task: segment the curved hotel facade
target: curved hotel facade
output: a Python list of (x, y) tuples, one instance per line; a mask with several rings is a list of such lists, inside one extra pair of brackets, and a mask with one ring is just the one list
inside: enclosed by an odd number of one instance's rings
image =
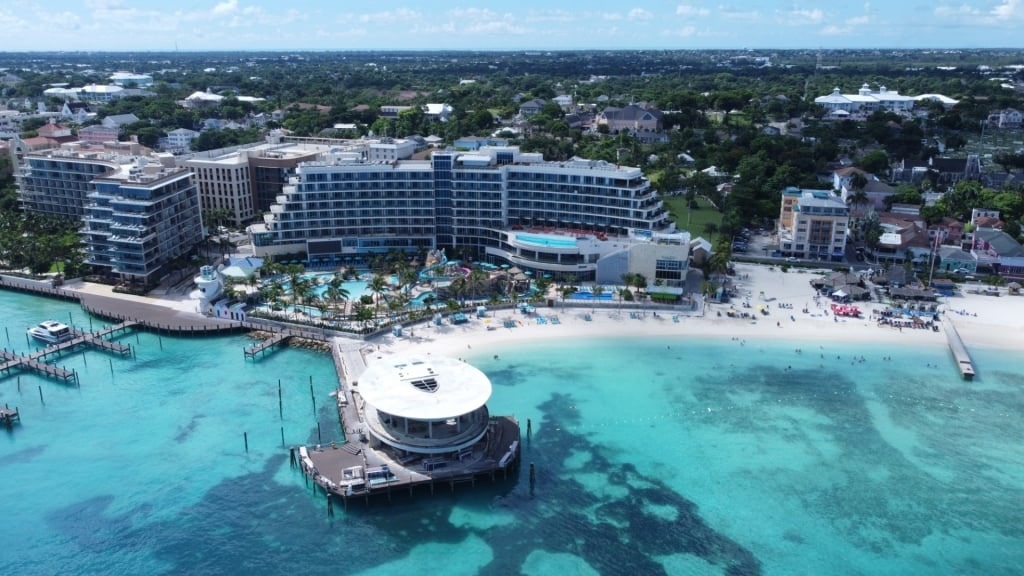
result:
[(444, 150), (434, 152), (430, 160), (371, 162), (356, 154), (326, 153), (319, 161), (302, 163), (262, 222), (248, 228), (256, 255), (307, 253), (311, 259), (351, 259), (395, 249), (413, 253), (426, 249), (458, 246), (472, 250), (480, 259), (513, 263), (527, 269), (561, 274), (584, 280), (601, 280), (599, 262), (632, 251), (633, 246), (675, 246), (668, 258), (687, 260), (689, 235), (676, 231), (661, 201), (639, 168), (618, 166), (602, 161), (576, 159), (560, 162), (544, 161), (540, 154), (520, 152), (517, 147), (485, 147), (471, 153)]

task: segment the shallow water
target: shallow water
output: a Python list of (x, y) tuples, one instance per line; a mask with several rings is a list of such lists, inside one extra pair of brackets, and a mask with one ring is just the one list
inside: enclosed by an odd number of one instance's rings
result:
[[(1021, 447), (1024, 379), (1012, 369), (1019, 357), (974, 350), (981, 379), (964, 384), (945, 349), (820, 348), (813, 343), (596, 339), (490, 351), (469, 359), (490, 375), (495, 387), (490, 409), (532, 424), (518, 480), (470, 489), (350, 506), (329, 520), (322, 495), (314, 495), (288, 463), (283, 443), (317, 443), (342, 437), (328, 394), (336, 386), (330, 357), (290, 348), (247, 363), (242, 356), (243, 336), (185, 340), (134, 332), (121, 338), (138, 349), (135, 361), (88, 350), (56, 361), (80, 372), (81, 388), (72, 388), (25, 373), (0, 380), (0, 402), (21, 408), (24, 424), (0, 435), (0, 497), (8, 521), (0, 524), (6, 566), (11, 574), (104, 573), (277, 574), (296, 569), (309, 573), (388, 574), (441, 570), (447, 574), (1016, 574), (1024, 560), (1024, 451)], [(0, 291), (4, 316), (0, 344), (25, 350), (25, 328), (47, 318), (88, 324), (77, 305)], [(277, 379), (282, 381), (283, 418), (278, 416)], [(536, 484), (531, 496), (528, 465), (536, 466)]]

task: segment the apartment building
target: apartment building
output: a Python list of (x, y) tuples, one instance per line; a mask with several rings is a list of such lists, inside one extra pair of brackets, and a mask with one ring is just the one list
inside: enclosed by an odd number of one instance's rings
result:
[(779, 235), (780, 249), (783, 255), (813, 260), (842, 260), (844, 256), (849, 220), (849, 208), (842, 200), (834, 195), (831, 190), (808, 190), (792, 187), (783, 189), (779, 223)]
[(54, 149), (26, 154), (16, 172), (19, 200), (26, 210), (82, 220), (81, 234), (86, 251), (86, 261), (97, 273), (144, 285), (151, 285), (167, 272), (166, 266), (175, 259), (189, 252), (202, 238), (198, 191), (192, 182), (190, 171), (173, 167), (173, 158), (168, 155), (145, 155), (145, 149), (134, 143), (98, 146), (78, 142)]

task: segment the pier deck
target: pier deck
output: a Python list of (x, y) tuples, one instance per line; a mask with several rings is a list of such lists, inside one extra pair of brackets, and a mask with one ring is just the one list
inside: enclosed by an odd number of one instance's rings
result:
[(294, 336), (289, 333), (275, 333), (268, 338), (244, 349), (244, 357), (255, 359), (257, 355), (285, 343)]
[(0, 366), (0, 373), (6, 373), (15, 368), (22, 367), (37, 371), (48, 377), (53, 377), (61, 380), (66, 383), (71, 382), (77, 383), (77, 373), (70, 371), (48, 364), (37, 359), (42, 351), (29, 355), (21, 355), (5, 350), (0, 350), (0, 360), (4, 361)]
[[(336, 395), (338, 411), (345, 433), (346, 442), (341, 445), (305, 447), (300, 449), (299, 464), (303, 471), (327, 492), (345, 499), (389, 493), (395, 490), (407, 490), (411, 493), (415, 487), (429, 486), (432, 494), (436, 485), (447, 486), (454, 490), (456, 483), (474, 483), (480, 476), (495, 480), (498, 473), (505, 479), (509, 470), (518, 465), (520, 444), (520, 425), (512, 416), (492, 416), (489, 420), (486, 438), (460, 457), (411, 455), (396, 460), (388, 451), (371, 448), (363, 423), (363, 402), (358, 391), (358, 381), (366, 367), (363, 351), (365, 344), (361, 342), (334, 340), (331, 347), (341, 386)], [(358, 475), (350, 472), (359, 469)]]
[(11, 409), (5, 406), (0, 408), (0, 423), (1, 423), (9, 427), (16, 423), (20, 422), (20, 415), (16, 409)]
[(944, 323), (948, 344), (964, 380), (971, 380), (975, 377), (975, 372), (972, 361), (964, 344), (955, 327), (948, 317)]

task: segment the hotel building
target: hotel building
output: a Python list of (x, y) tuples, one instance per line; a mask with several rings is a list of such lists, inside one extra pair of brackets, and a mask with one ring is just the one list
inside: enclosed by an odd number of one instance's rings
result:
[(842, 200), (834, 195), (831, 190), (807, 190), (794, 187), (783, 189), (779, 223), (779, 234), (780, 250), (783, 255), (814, 260), (835, 260), (840, 261), (844, 258), (849, 220), (849, 208)]
[(64, 147), (26, 155), (17, 175), (20, 201), (25, 210), (79, 219), (84, 223), (80, 231), (86, 252), (86, 261), (97, 273), (151, 286), (169, 271), (165, 265), (189, 252), (202, 239), (201, 218), (198, 193), (188, 170), (174, 167), (170, 155), (139, 156), (125, 152), (139, 151), (136, 147), (94, 147), (78, 143)]
[[(639, 272), (652, 279), (674, 280), (685, 273), (690, 235), (676, 231), (663, 205), (640, 169), (581, 159), (558, 162), (544, 161), (539, 153), (521, 153), (517, 147), (485, 147), (470, 154), (447, 150), (434, 152), (430, 160), (377, 162), (356, 151), (331, 151), (317, 161), (302, 163), (262, 222), (248, 227), (256, 255), (306, 253), (311, 258), (338, 258), (355, 259), (396, 249), (412, 253), (427, 249), (459, 246), (481, 259), (513, 263), (524, 268), (583, 280), (618, 281), (622, 272)], [(657, 275), (659, 262), (665, 270)]]

